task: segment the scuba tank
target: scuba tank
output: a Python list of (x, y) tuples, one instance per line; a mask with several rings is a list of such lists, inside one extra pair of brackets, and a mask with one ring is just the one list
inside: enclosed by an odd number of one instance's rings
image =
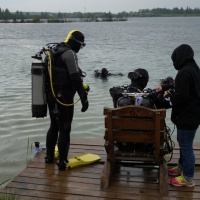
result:
[(36, 55), (31, 57), (36, 59), (32, 62), (31, 74), (32, 72), (32, 117), (41, 118), (43, 118), (47, 116), (47, 105), (45, 81), (45, 64), (42, 59), (42, 58)]
[(47, 64), (46, 65), (47, 60), (41, 55), (44, 55), (46, 51), (47, 50), (51, 49), (54, 46), (58, 44), (56, 43), (50, 43), (46, 45), (46, 48), (44, 47), (32, 57), (34, 60), (32, 63), (31, 71), (32, 77), (32, 117), (41, 118), (43, 118), (47, 116), (47, 96), (46, 92), (47, 76), (48, 70), (46, 66)]

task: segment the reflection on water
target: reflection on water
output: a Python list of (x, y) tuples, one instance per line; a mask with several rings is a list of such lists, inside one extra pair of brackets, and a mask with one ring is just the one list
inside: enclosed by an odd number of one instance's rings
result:
[[(85, 113), (80, 112), (81, 107), (80, 102), (76, 104), (72, 131), (71, 137), (93, 137), (102, 139), (104, 134), (103, 107), (108, 106), (112, 107), (112, 101), (108, 91), (111, 87), (129, 83), (127, 76), (128, 72), (139, 67), (145, 68), (149, 71), (150, 79), (148, 87), (153, 88), (158, 84), (159, 79), (169, 76), (175, 77), (176, 71), (172, 68), (170, 57), (171, 53), (174, 48), (182, 43), (189, 43), (194, 49), (197, 63), (200, 64), (200, 47), (198, 34), (200, 27), (196, 25), (199, 23), (199, 18), (136, 18), (126, 22), (92, 23), (48, 24), (1, 24), (0, 29), (0, 45), (1, 49), (0, 64), (1, 73), (0, 88), (0, 176), (0, 182), (14, 176), (22, 170), (26, 166), (27, 148), (28, 140), (31, 144), (39, 140), (41, 144), (45, 144), (45, 138), (49, 123), (48, 117), (43, 119), (37, 119), (31, 118), (31, 75), (30, 70), (32, 61), (31, 56), (41, 49), (46, 43), (63, 41), (69, 31), (73, 29), (79, 29), (85, 34), (87, 46), (78, 53), (80, 67), (87, 72), (87, 76), (84, 81), (90, 86), (89, 99), (90, 106), (88, 111)], [(104, 66), (112, 73), (124, 73), (123, 77), (110, 77), (106, 80), (93, 77), (94, 70), (103, 68)], [(173, 125), (170, 121), (170, 110), (167, 111), (167, 124), (173, 130)], [(197, 134), (195, 140), (200, 142), (200, 134)], [(176, 133), (173, 133), (173, 137), (175, 141)]]

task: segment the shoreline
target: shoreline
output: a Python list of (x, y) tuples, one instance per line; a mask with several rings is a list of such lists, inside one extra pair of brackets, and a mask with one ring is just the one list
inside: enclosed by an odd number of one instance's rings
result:
[(196, 17), (200, 17), (200, 15), (161, 15), (157, 16), (153, 15), (139, 15), (137, 16), (130, 17), (112, 18), (113, 19), (98, 18), (92, 17), (94, 18), (68, 18), (62, 19), (64, 18), (56, 19), (40, 19), (39, 17), (34, 19), (14, 19), (0, 20), (0, 23), (66, 23), (83, 22), (118, 22), (131, 21), (128, 19), (141, 18), (156, 18), (175, 17), (173, 18), (182, 17), (189, 17), (187, 18)]

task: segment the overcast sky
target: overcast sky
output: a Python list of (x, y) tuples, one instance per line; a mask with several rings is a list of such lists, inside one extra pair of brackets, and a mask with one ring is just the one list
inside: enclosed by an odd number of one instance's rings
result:
[(41, 12), (109, 12), (116, 13), (125, 11), (128, 12), (133, 11), (137, 11), (140, 9), (164, 8), (169, 8), (171, 9), (175, 7), (181, 8), (182, 6), (184, 9), (188, 7), (193, 8), (200, 8), (200, 0), (0, 0), (0, 9), (4, 9), (8, 8), (10, 12), (21, 11), (29, 12), (34, 11)]

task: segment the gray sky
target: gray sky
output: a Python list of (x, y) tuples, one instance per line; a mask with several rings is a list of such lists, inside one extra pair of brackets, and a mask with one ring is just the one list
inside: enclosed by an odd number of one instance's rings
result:
[(184, 9), (188, 7), (193, 8), (200, 8), (200, 0), (0, 0), (0, 9), (4, 9), (8, 8), (10, 12), (21, 11), (32, 12), (30, 11), (45, 12), (109, 12), (116, 13), (125, 11), (128, 12), (133, 11), (137, 11), (140, 9), (164, 8), (169, 8), (171, 9), (175, 7), (181, 8), (182, 6)]

